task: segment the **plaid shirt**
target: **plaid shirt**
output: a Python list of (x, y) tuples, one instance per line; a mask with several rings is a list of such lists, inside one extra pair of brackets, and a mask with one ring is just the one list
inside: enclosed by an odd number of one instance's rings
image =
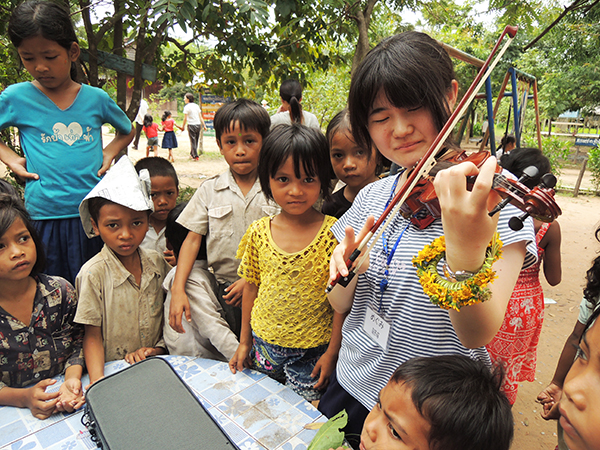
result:
[(77, 297), (74, 287), (63, 278), (40, 274), (35, 277), (37, 286), (30, 323), (25, 324), (15, 318), (0, 307), (0, 390), (5, 386), (20, 388), (60, 374), (71, 365), (84, 365), (83, 354), (83, 326), (73, 323), (77, 305)]

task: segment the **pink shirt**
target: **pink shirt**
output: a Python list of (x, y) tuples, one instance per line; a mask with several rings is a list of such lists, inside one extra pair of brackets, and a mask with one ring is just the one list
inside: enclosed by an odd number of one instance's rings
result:
[(164, 131), (166, 132), (173, 131), (174, 129), (174, 120), (172, 119), (167, 119), (166, 121), (162, 121), (162, 126)]
[(149, 127), (145, 127), (143, 128), (147, 138), (151, 138), (159, 136), (158, 135), (158, 126), (156, 123), (152, 123)]

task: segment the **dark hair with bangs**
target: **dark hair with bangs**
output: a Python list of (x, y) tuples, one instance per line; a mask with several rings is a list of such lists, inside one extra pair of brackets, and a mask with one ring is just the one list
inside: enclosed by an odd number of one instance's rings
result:
[[(8, 34), (11, 41), (16, 48), (19, 48), (24, 40), (36, 36), (40, 36), (51, 41), (54, 41), (69, 52), (73, 43), (78, 43), (78, 39), (72, 22), (70, 16), (70, 12), (62, 6), (57, 3), (46, 1), (34, 0), (32, 1), (27, 1), (17, 6), (13, 11), (10, 17), (8, 27)], [(77, 73), (75, 63), (72, 63), (70, 74), (72, 79), (76, 81)]]
[(179, 183), (177, 174), (175, 168), (167, 159), (160, 157), (146, 157), (141, 159), (135, 164), (135, 168), (138, 174), (139, 174), (142, 169), (147, 169), (151, 178), (157, 176), (171, 177), (176, 185), (177, 189), (179, 189)]
[(356, 143), (362, 146), (370, 147), (372, 142), (368, 129), (368, 119), (375, 100), (380, 91), (383, 91), (392, 105), (398, 108), (412, 108), (423, 107), (430, 111), (435, 125), (438, 131), (442, 129), (451, 113), (446, 97), (452, 86), (452, 82), (455, 78), (453, 64), (449, 56), (439, 43), (426, 34), (414, 31), (410, 31), (386, 38), (368, 53), (352, 77), (348, 102), (353, 135)]
[[(350, 117), (349, 113), (348, 108), (344, 108), (344, 109), (338, 112), (331, 120), (328, 125), (326, 132), (326, 136), (329, 147), (331, 147), (332, 141), (335, 134), (339, 132), (346, 133), (352, 133), (352, 128), (350, 122)], [(371, 154), (367, 157), (370, 159)]]
[(46, 258), (43, 244), (39, 236), (37, 231), (33, 225), (30, 216), (21, 200), (13, 195), (6, 193), (0, 193), (0, 236), (3, 236), (13, 224), (17, 218), (21, 218), (26, 228), (30, 234), (36, 248), (36, 261), (29, 276), (33, 276), (42, 272), (46, 265)]
[(502, 378), (501, 371), (497, 370), (493, 373), (482, 362), (474, 360), (462, 355), (446, 355), (431, 357), (418, 357), (403, 363), (392, 376), (390, 382), (405, 384), (412, 392), (411, 397), (416, 409), (430, 423), (429, 444), (431, 450), (509, 450), (514, 431), (513, 418), (510, 404), (504, 393), (499, 390)]
[[(348, 108), (345, 108), (338, 112), (331, 120), (328, 125), (326, 132), (326, 137), (330, 150), (333, 139), (336, 133), (340, 132), (341, 133), (349, 134), (355, 142), (356, 142), (352, 132), (352, 127), (350, 121), (350, 114)], [(390, 167), (391, 162), (386, 158), (372, 145), (369, 147), (363, 147), (366, 149), (370, 148), (372, 150), (366, 153), (367, 157), (367, 161), (370, 161), (371, 157), (375, 155), (377, 162), (375, 173), (379, 176), (383, 171), (384, 167)]]
[(287, 161), (288, 157), (292, 157), (296, 177), (300, 178), (300, 163), (307, 175), (312, 177), (318, 176), (321, 187), (321, 194), (324, 199), (329, 198), (329, 186), (332, 176), (332, 170), (329, 155), (327, 140), (321, 131), (296, 123), (290, 125), (282, 124), (275, 126), (263, 142), (263, 146), (259, 156), (258, 172), (262, 190), (267, 199), (274, 200), (270, 186), (270, 179), (274, 177), (281, 166)]
[(215, 114), (213, 122), (217, 141), (219, 144), (222, 134), (231, 131), (237, 122), (242, 130), (253, 130), (259, 133), (263, 139), (268, 135), (271, 123), (269, 114), (261, 105), (251, 100), (242, 98), (230, 103), (228, 103), (220, 107)]
[(534, 148), (521, 147), (515, 149), (508, 153), (502, 155), (500, 159), (500, 165), (518, 178), (522, 176), (524, 171), (528, 167), (533, 166), (538, 169), (538, 174), (534, 177), (526, 179), (522, 183), (531, 189), (540, 184), (542, 176), (551, 171), (551, 165), (549, 159), (544, 155), (540, 149)]

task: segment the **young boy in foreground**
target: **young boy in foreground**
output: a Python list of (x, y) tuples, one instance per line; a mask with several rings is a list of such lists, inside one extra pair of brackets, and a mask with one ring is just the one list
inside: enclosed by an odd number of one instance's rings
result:
[(191, 309), (184, 289), (203, 239), (206, 239), (208, 266), (212, 268), (219, 285), (217, 297), (223, 308), (228, 324), (238, 338), (241, 327), (241, 304), (244, 281), (238, 277), (237, 272), (240, 261), (236, 259), (237, 248), (242, 237), (251, 223), (259, 218), (278, 213), (278, 207), (265, 199), (258, 180), (257, 163), (263, 140), (269, 132), (270, 118), (266, 110), (256, 103), (245, 98), (223, 106), (215, 113), (214, 122), (217, 144), (229, 167), (227, 171), (205, 181), (198, 189), (177, 221), (190, 231), (182, 246), (178, 260), (178, 267), (171, 290), (172, 295), (169, 316), (169, 326), (179, 333), (185, 332), (181, 324), (183, 312), (187, 321), (191, 321)]
[(76, 287), (79, 299), (75, 322), (85, 325), (83, 348), (91, 383), (103, 377), (105, 362), (124, 358), (129, 363), (139, 362), (149, 356), (165, 353), (165, 346), (162, 336), (162, 322), (164, 295), (161, 284), (171, 267), (157, 251), (139, 249), (148, 229), (148, 219), (153, 210), (153, 204), (149, 197), (149, 175), (144, 171), (147, 182), (140, 180), (131, 162), (127, 157), (122, 157), (82, 202), (79, 209), (82, 222), (88, 236), (99, 235), (105, 244), (100, 253), (87, 262), (76, 277)]
[(493, 374), (483, 363), (461, 355), (447, 355), (443, 356), (414, 358), (402, 364), (395, 372), (388, 383), (380, 392), (378, 402), (366, 418), (360, 439), (360, 450), (383, 449), (444, 450), (509, 450), (513, 435), (513, 418), (510, 405), (506, 397), (499, 389), (501, 378), (498, 374)]

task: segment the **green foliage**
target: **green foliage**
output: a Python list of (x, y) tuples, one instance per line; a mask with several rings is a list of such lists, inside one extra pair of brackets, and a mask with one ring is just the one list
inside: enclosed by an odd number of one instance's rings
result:
[[(568, 159), (572, 149), (573, 144), (569, 141), (556, 136), (542, 136), (542, 152), (550, 161), (552, 173), (558, 178), (561, 176), (561, 171)], [(523, 137), (522, 147), (533, 147), (537, 148), (538, 144), (536, 138), (533, 134)]]
[[(538, 77), (539, 86), (540, 108), (547, 117), (554, 118), (566, 110), (589, 110), (595, 108), (600, 102), (600, 47), (598, 43), (600, 39), (600, 3), (596, 3), (590, 10), (593, 1), (579, 0), (584, 7), (569, 13), (541, 40), (536, 44), (536, 48), (528, 50), (527, 55), (521, 63), (521, 67)], [(546, 12), (540, 15), (540, 31), (558, 16), (562, 9), (558, 7), (546, 8)]]
[[(0, 142), (4, 143), (8, 147), (18, 155), (22, 157), (24, 156), (23, 152), (21, 147), (16, 144), (16, 130), (13, 128), (7, 128), (0, 131)], [(8, 174), (4, 179), (12, 185), (17, 190), (22, 200), (24, 197), (24, 191), (25, 183), (22, 179), (17, 177), (14, 173), (7, 168)]]
[(350, 82), (350, 68), (346, 66), (334, 67), (328, 71), (315, 73), (311, 79), (311, 85), (303, 90), (303, 99), (302, 104), (311, 112), (316, 115), (322, 128), (325, 129), (330, 120), (341, 110), (346, 107), (348, 93)]
[(589, 150), (588, 155), (588, 162), (587, 167), (591, 172), (591, 181), (597, 193), (600, 189), (600, 146), (595, 146)]
[(340, 447), (344, 441), (344, 433), (340, 430), (345, 427), (348, 421), (348, 416), (345, 410), (342, 411), (327, 421), (319, 430), (311, 442), (307, 450), (326, 450)]
[(177, 200), (177, 204), (190, 201), (192, 197), (196, 190), (197, 189), (190, 186), (186, 186), (181, 188), (180, 187), (179, 194)]

